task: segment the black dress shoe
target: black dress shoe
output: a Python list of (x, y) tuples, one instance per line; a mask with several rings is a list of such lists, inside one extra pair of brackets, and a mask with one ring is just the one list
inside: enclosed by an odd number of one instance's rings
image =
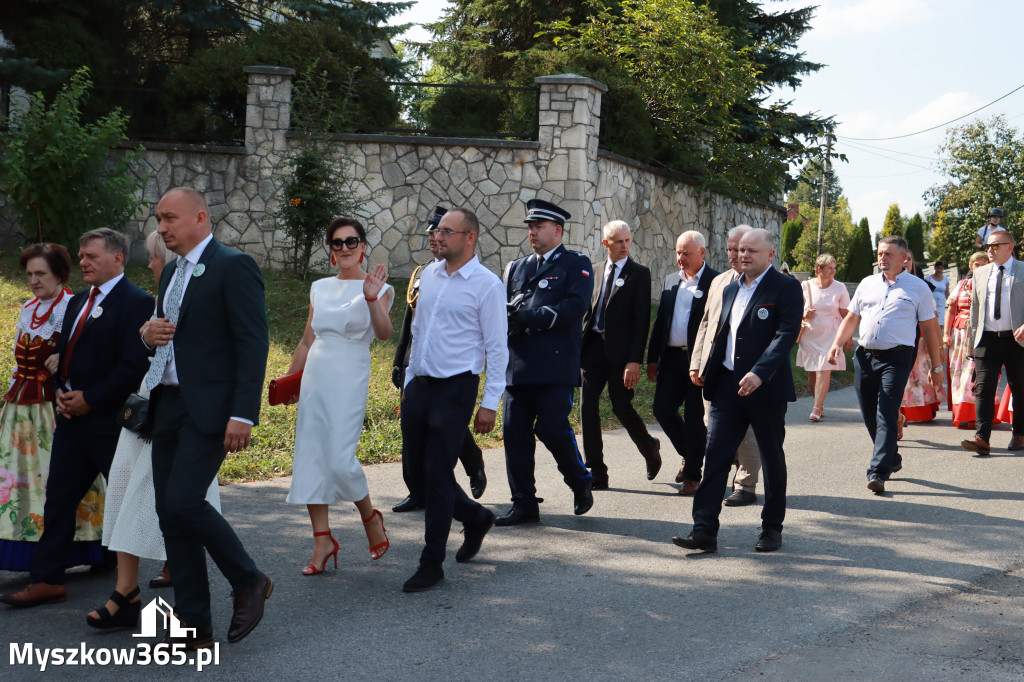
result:
[(678, 546), (688, 549), (701, 550), (708, 553), (712, 553), (717, 552), (717, 538), (704, 531), (697, 530), (693, 530), (687, 537), (673, 537), (672, 542)]
[(228, 642), (233, 643), (238, 642), (252, 632), (260, 622), (264, 613), (264, 605), (266, 600), (272, 593), (274, 586), (274, 582), (261, 572), (256, 585), (234, 595), (234, 609), (228, 632)]
[(607, 474), (603, 475), (592, 474), (592, 479), (591, 490), (605, 490), (609, 489), (609, 479)]
[(732, 494), (725, 498), (724, 503), (725, 506), (745, 506), (753, 504), (757, 501), (757, 494), (737, 488), (733, 492)]
[(168, 629), (161, 643), (173, 646), (179, 645), (186, 650), (194, 650), (206, 648), (213, 646), (214, 640), (212, 625), (198, 628), (190, 628), (184, 621), (180, 621), (180, 625), (184, 628), (191, 630), (191, 634), (181, 637), (172, 637)]
[(398, 513), (406, 512), (423, 509), (425, 508), (425, 501), (421, 498), (410, 495), (402, 501), (393, 507), (391, 511)]
[(510, 526), (528, 523), (535, 523), (539, 522), (539, 511), (528, 512), (519, 506), (513, 505), (513, 507), (504, 515), (495, 519), (495, 525), (500, 526)]
[(763, 528), (755, 547), (756, 551), (761, 552), (769, 552), (778, 550), (781, 546), (782, 542), (781, 537), (781, 530)]
[(877, 475), (870, 475), (867, 485), (868, 489), (877, 494), (881, 494), (885, 492), (884, 481)]
[(586, 482), (585, 486), (580, 491), (574, 491), (574, 515), (580, 515), (586, 514), (593, 506), (594, 502), (592, 492), (592, 480)]
[(478, 499), (484, 494), (487, 484), (487, 480), (484, 469), (482, 467), (470, 477), (470, 487), (473, 498)]
[(660, 453), (660, 442), (655, 437), (645, 456), (647, 479), (652, 481), (657, 476), (662, 466), (662, 461)]
[(467, 525), (464, 529), (464, 541), (462, 545), (456, 553), (456, 561), (462, 563), (468, 562), (479, 552), (483, 539), (495, 523), (496, 519), (495, 515), (490, 510), (485, 510), (486, 516), (484, 521), (471, 527)]
[(436, 586), (444, 580), (444, 572), (439, 564), (427, 563), (421, 563), (414, 575), (403, 584), (403, 592), (420, 592), (428, 590)]

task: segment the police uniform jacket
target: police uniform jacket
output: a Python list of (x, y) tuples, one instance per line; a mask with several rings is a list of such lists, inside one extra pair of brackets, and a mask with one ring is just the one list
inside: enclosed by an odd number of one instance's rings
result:
[(530, 256), (517, 259), (508, 265), (504, 277), (509, 302), (516, 302), (526, 331), (509, 337), (509, 361), (506, 377), (507, 385), (578, 385), (580, 378), (580, 361), (582, 337), (582, 321), (590, 305), (593, 288), (593, 274), (590, 260), (578, 252), (567, 250), (561, 243), (552, 252), (536, 274), (531, 274), (536, 265)]

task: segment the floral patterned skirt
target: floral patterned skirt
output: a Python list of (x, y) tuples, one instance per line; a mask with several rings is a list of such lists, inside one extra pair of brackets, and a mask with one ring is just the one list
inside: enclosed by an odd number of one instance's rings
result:
[(900, 410), (908, 422), (920, 422), (932, 420), (946, 398), (946, 390), (944, 386), (933, 387), (929, 382), (928, 377), (931, 365), (931, 361), (922, 337), (918, 345), (917, 359), (909, 377), (905, 390)]
[[(45, 493), (53, 437), (54, 411), (51, 402), (21, 405), (4, 401), (0, 410), (0, 570), (29, 571), (37, 543), (42, 533)], [(106, 553), (101, 545), (105, 484), (103, 477), (99, 475), (78, 506), (74, 541), (67, 566), (100, 563), (106, 559)]]

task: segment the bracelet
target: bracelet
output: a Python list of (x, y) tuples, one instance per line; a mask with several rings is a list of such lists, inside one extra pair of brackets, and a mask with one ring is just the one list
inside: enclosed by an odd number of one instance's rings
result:
[(933, 372), (943, 372), (945, 367), (941, 366), (933, 366), (930, 371)]
[(374, 302), (378, 300), (378, 297), (370, 298), (364, 296), (365, 301), (369, 303), (370, 303)]

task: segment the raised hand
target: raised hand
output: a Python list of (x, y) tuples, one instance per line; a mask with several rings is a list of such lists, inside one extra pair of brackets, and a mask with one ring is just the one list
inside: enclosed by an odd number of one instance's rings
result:
[(363, 287), (364, 297), (370, 299), (376, 299), (383, 288), (388, 279), (388, 274), (385, 264), (378, 264), (369, 272), (364, 280)]

